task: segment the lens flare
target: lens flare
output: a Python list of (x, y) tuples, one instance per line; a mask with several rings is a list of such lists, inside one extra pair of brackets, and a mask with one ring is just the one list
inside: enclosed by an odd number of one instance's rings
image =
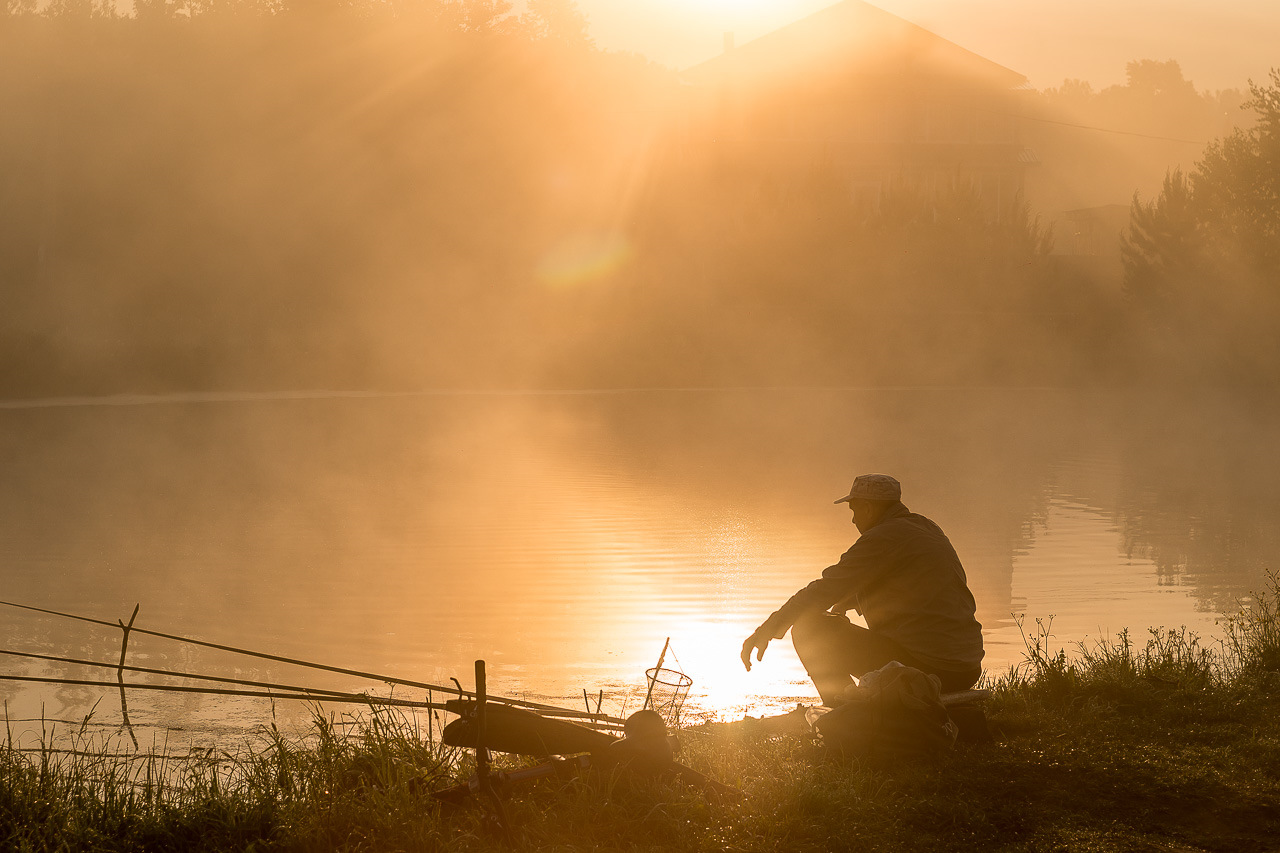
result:
[(625, 267), (633, 253), (631, 244), (624, 235), (615, 232), (583, 231), (565, 236), (545, 253), (537, 268), (537, 276), (540, 281), (552, 287), (565, 288), (583, 285), (605, 279)]

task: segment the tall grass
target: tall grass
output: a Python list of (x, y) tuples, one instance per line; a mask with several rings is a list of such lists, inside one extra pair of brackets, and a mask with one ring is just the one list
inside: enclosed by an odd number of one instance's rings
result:
[(1016, 619), (1026, 645), (1025, 660), (991, 682), (995, 688), (1034, 693), (1058, 698), (1087, 693), (1129, 693), (1176, 688), (1182, 690), (1268, 690), (1280, 683), (1280, 575), (1268, 574), (1269, 588), (1243, 603), (1239, 612), (1222, 620), (1223, 638), (1206, 645), (1197, 634), (1186, 629), (1151, 628), (1140, 646), (1125, 628), (1114, 639), (1076, 644), (1071, 654), (1064, 648), (1053, 648), (1052, 619), (1035, 619), (1035, 629), (1030, 631), (1023, 618)]
[(1256, 594), (1234, 615), (1226, 620), (1224, 644), (1233, 678), (1242, 684), (1261, 690), (1274, 690), (1280, 686), (1280, 573), (1273, 571), (1268, 573), (1269, 588), (1261, 594)]
[(483, 800), (459, 808), (442, 806), (430, 794), (470, 775), (473, 761), (426, 738), (414, 719), (377, 708), (339, 719), (315, 710), (309, 730), (291, 736), (272, 723), (239, 748), (178, 751), (161, 743), (140, 755), (119, 735), (94, 735), (87, 721), (70, 735), (70, 748), (55, 748), (52, 731), (34, 752), (0, 743), (0, 851), (407, 851), (521, 849), (554, 850), (956, 850), (1161, 849), (1266, 850), (1280, 834), (1280, 679), (1280, 584), (1272, 575), (1269, 588), (1224, 622), (1223, 640), (1207, 644), (1186, 630), (1152, 629), (1139, 643), (1127, 633), (1069, 651), (1053, 648), (1052, 622), (1040, 621), (1027, 635), (1026, 661), (988, 683), (994, 690), (985, 708), (997, 742), (984, 746), (962, 744), (938, 764), (884, 767), (830, 754), (812, 737), (721, 736), (696, 727), (683, 731), (684, 761), (704, 774), (743, 790), (744, 799), (709, 796), (693, 785), (605, 773), (552, 777), (510, 789), (504, 803), (509, 829), (499, 834)]
[(158, 744), (145, 753), (129, 753), (119, 735), (99, 736), (83, 725), (69, 737), (70, 746), (54, 746), (56, 732), (45, 731), (39, 748), (21, 751), (10, 739), (0, 750), (0, 849), (8, 851), (82, 850), (133, 850), (215, 851), (257, 849), (434, 849), (440, 845), (440, 824), (428, 818), (436, 811), (430, 793), (454, 773), (459, 762), (452, 751), (423, 737), (413, 719), (379, 708), (339, 720), (315, 710), (310, 731), (288, 736), (274, 723), (235, 750), (199, 748), (180, 753)]
[(1198, 635), (1186, 629), (1150, 628), (1144, 643), (1140, 647), (1125, 628), (1112, 640), (1102, 639), (1091, 643), (1077, 643), (1071, 655), (1065, 648), (1052, 649), (1051, 621), (1037, 620), (1035, 632), (1024, 634), (1026, 652), (1024, 661), (992, 681), (992, 686), (1009, 690), (1030, 691), (1052, 698), (1061, 698), (1083, 692), (1127, 692), (1175, 687), (1191, 690), (1222, 686), (1229, 682), (1230, 661), (1218, 648), (1203, 645)]

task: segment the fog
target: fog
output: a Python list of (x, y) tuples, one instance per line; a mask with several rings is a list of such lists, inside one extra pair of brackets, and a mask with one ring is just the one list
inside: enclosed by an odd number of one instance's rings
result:
[[(1174, 62), (1134, 60), (1127, 84), (1098, 90), (1074, 81), (1037, 93), (1012, 72), (869, 6), (840, 4), (799, 23), (682, 74), (591, 47), (570, 4), (541, 4), (542, 14), (469, 20), (465, 3), (277, 11), (213, 7), (189, 18), (172, 9), (116, 18), (71, 6), (3, 17), (3, 266), (7, 292), (0, 385), (9, 396), (210, 390), (591, 387), (703, 384), (1146, 382), (1170, 367), (1136, 341), (1147, 331), (1122, 293), (1119, 235), (1131, 200), (1156, 200), (1169, 169), (1193, 170), (1210, 142), (1252, 122), (1244, 90), (1197, 93)], [(1082, 243), (1080, 215), (1099, 217)], [(1274, 379), (1260, 361), (1247, 379)]]
[[(1240, 87), (1246, 78), (1264, 79), (1274, 60), (1274, 35), (1280, 28), (1280, 9), (1266, 0), (1225, 0), (1212, 4), (1191, 0), (1154, 5), (1134, 0), (1045, 0), (1032, 4), (1003, 0), (882, 0), (875, 5), (1025, 75), (1036, 88), (1054, 87), (1066, 76), (1087, 80), (1099, 89), (1125, 80), (1125, 63), (1135, 57), (1176, 58), (1197, 87), (1212, 90)], [(582, 0), (580, 7), (589, 16), (593, 37), (607, 50), (634, 50), (673, 67), (683, 68), (708, 59), (720, 51), (724, 32), (733, 32), (741, 44), (833, 4), (831, 0), (644, 0), (632, 4), (607, 0)]]
[[(845, 508), (832, 505), (854, 471), (890, 469), (903, 481), (907, 505), (941, 523), (964, 559), (994, 673), (1021, 659), (1022, 644), (1012, 616), (1053, 619), (1060, 644), (1181, 623), (1213, 638), (1215, 615), (1234, 613), (1264, 586), (1280, 536), (1280, 468), (1273, 402), (1244, 405), (1232, 395), (959, 389), (943, 390), (744, 389), (603, 395), (459, 395), (137, 402), (132, 405), (9, 408), (3, 412), (0, 553), (5, 562), (4, 599), (114, 621), (141, 604), (138, 626), (310, 660), (441, 683), (485, 657), (500, 692), (527, 693), (576, 706), (582, 690), (605, 690), (615, 710), (669, 636), (703, 709), (733, 713), (802, 701), (811, 694), (785, 642), (750, 676), (734, 664), (742, 638), (787, 597), (843, 552), (855, 535)], [(255, 677), (346, 690), (380, 688), (359, 679), (335, 680), (142, 638), (129, 646), (133, 665)], [(5, 609), (5, 647), (113, 662), (121, 635)], [(25, 716), (81, 717), (101, 694), (90, 688), (33, 691), (0, 682), (0, 694)], [(187, 726), (211, 711), (193, 700), (179, 706), (138, 701), (135, 723)], [(10, 661), (3, 672), (78, 678), (102, 674)]]
[[(664, 559), (711, 560), (704, 536), (723, 535), (746, 568), (781, 568), (765, 591), (804, 581), (847, 546), (848, 528), (815, 532), (794, 521), (859, 470), (907, 471), (926, 514), (939, 504), (962, 551), (982, 554), (974, 581), (991, 625), (1016, 605), (1012, 568), (1057, 500), (1102, 518), (1128, 556), (1190, 586), (1198, 607), (1224, 612), (1264, 576), (1275, 537), (1274, 418), (1261, 402), (1280, 379), (1279, 208), (1280, 76), (1199, 92), (1174, 60), (1133, 57), (1122, 85), (1099, 88), (1072, 78), (1040, 91), (1011, 70), (863, 3), (847, 2), (680, 72), (594, 46), (570, 0), (543, 0), (518, 13), (491, 1), (140, 4), (126, 15), (101, 4), (64, 0), (48, 6), (11, 1), (0, 19), (0, 389), (7, 547), (23, 570), (10, 588), (35, 598), (128, 605), (154, 580), (197, 578), (153, 594), (175, 615), (211, 596), (218, 604), (196, 625), (215, 634), (223, 619), (273, 645), (341, 598), (352, 581), (407, 602), (506, 586), (524, 616), (548, 601), (515, 593), (551, 563), (541, 529), (587, 519), (569, 538), (572, 560), (606, 559), (647, 570)], [(732, 632), (766, 615), (758, 598), (733, 598), (708, 573), (671, 571), (682, 605), (714, 595)], [(597, 392), (591, 404), (527, 416), (501, 407), (498, 393)], [(56, 592), (45, 564), (117, 572), (118, 582)], [(590, 514), (606, 467), (609, 499), (629, 496), (624, 519)], [(286, 578), (293, 615), (273, 624), (270, 578)], [(335, 634), (358, 635), (374, 617), (371, 604), (335, 621)], [(663, 597), (634, 572), (625, 588), (660, 614)], [(550, 588), (612, 594), (608, 582), (554, 579)], [(488, 513), (530, 513), (527, 529), (489, 526)], [(719, 495), (743, 494), (756, 508), (725, 516)], [(665, 389), (630, 408), (605, 393)], [(767, 531), (751, 556), (734, 524)], [(402, 635), (425, 630), (405, 611), (394, 617)], [(570, 484), (547, 496), (536, 485), (553, 473)], [(766, 526), (772, 500), (791, 528)], [(369, 646), (395, 662), (397, 640)]]

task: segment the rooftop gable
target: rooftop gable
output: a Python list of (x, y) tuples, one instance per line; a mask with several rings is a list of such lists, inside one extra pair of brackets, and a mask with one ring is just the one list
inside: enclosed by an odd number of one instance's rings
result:
[(1026, 77), (968, 50), (917, 25), (860, 0), (842, 0), (811, 15), (728, 51), (717, 57), (686, 70), (683, 76), (692, 83), (705, 84), (734, 81), (740, 84), (780, 83), (807, 76), (854, 71), (889, 73), (923, 72), (953, 76), (1010, 89), (1026, 86)]

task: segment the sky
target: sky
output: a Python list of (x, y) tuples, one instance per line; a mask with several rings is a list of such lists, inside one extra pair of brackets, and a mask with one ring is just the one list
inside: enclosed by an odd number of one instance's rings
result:
[[(1271, 67), (1280, 66), (1280, 0), (946, 0), (881, 0), (873, 4), (918, 24), (962, 46), (1027, 76), (1035, 88), (1058, 86), (1065, 78), (1085, 79), (1098, 88), (1125, 82), (1125, 63), (1135, 59), (1176, 60), (1198, 90), (1244, 88), (1249, 77), (1262, 83)], [(732, 32), (738, 45), (829, 5), (832, 0), (578, 0), (599, 48), (637, 52), (665, 65), (681, 69), (714, 56), (723, 50), (725, 32)]]

